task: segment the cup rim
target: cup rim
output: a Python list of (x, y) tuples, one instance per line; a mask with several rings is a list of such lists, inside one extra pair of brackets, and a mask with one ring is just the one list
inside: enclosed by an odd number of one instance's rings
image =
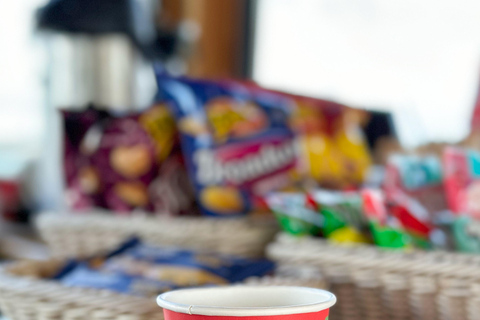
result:
[[(272, 316), (279, 315), (300, 314), (318, 312), (329, 308), (335, 304), (336, 300), (335, 295), (328, 291), (322, 289), (294, 286), (248, 286), (243, 285), (239, 286), (232, 286), (182, 289), (170, 291), (162, 294), (157, 297), (157, 304), (163, 308), (174, 312), (195, 315), (218, 316), (235, 316), (239, 317), (246, 316)], [(248, 294), (249, 291), (258, 293), (259, 290), (267, 291), (278, 290), (296, 290), (300, 292), (315, 294), (319, 297), (319, 301), (314, 303), (279, 306), (265, 307), (228, 307), (200, 305), (191, 305), (173, 302), (169, 301), (169, 296), (176, 295), (180, 292), (189, 291), (198, 291), (199, 294), (206, 294), (214, 292), (224, 291), (244, 291), (244, 294)]]

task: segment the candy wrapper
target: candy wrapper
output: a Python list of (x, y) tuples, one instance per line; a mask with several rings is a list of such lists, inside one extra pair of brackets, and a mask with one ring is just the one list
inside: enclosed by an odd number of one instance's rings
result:
[(362, 198), (360, 193), (356, 191), (346, 192), (339, 192), (320, 190), (310, 192), (310, 197), (315, 205), (317, 210), (324, 217), (325, 221), (323, 228), (323, 233), (325, 237), (335, 242), (348, 243), (348, 242), (357, 243), (365, 243), (370, 242), (368, 236), (366, 236), (368, 229), (368, 224), (366, 219), (362, 212), (363, 206)]
[(472, 217), (467, 216), (456, 216), (453, 220), (450, 226), (451, 233), (453, 238), (456, 250), (461, 252), (474, 253), (480, 253), (480, 222)]
[(443, 160), (445, 175), (445, 189), (449, 207), (454, 216), (451, 228), (457, 250), (465, 252), (472, 252), (476, 253), (480, 252), (480, 203), (479, 199), (480, 191), (480, 152), (474, 150), (468, 149), (450, 147), (444, 150)]
[(182, 78), (172, 78), (158, 71), (157, 77), (160, 97), (170, 105), (176, 119), (180, 133), (182, 148), (190, 176), (195, 188), (196, 197), (203, 213), (207, 215), (220, 216), (242, 215), (255, 211), (263, 205), (260, 200), (262, 194), (289, 186), (295, 176), (296, 154), (294, 136), (288, 125), (288, 101), (274, 94), (266, 92), (257, 92), (239, 83), (219, 83), (208, 81), (199, 81)]
[(190, 212), (193, 204), (193, 195), (178, 144), (175, 122), (166, 104), (160, 103), (140, 113), (116, 115), (93, 108), (78, 112), (64, 110), (65, 150), (64, 164), (65, 168), (67, 203), (74, 209), (89, 209), (98, 207), (120, 212), (128, 212), (135, 210), (151, 211), (178, 214)]
[(404, 194), (400, 193), (396, 193), (391, 195), (388, 201), (380, 190), (366, 189), (362, 191), (363, 203), (363, 210), (369, 222), (371, 231), (375, 244), (381, 247), (404, 249), (416, 247), (426, 249), (431, 248), (430, 235), (433, 228), (432, 223), (426, 210), (420, 203)]
[(253, 276), (259, 277), (272, 272), (274, 267), (273, 263), (265, 259), (254, 260), (207, 252), (196, 252), (189, 250), (177, 248), (155, 246), (144, 244), (134, 239), (127, 242), (110, 254), (103, 257), (96, 257), (84, 262), (70, 262), (55, 278), (66, 285), (108, 289), (124, 293), (146, 296), (151, 296), (171, 289), (194, 286), (219, 285), (238, 282)]
[(449, 207), (451, 211), (458, 215), (466, 215), (470, 216), (476, 220), (480, 220), (480, 153), (473, 150), (463, 149), (450, 147), (445, 150), (443, 158), (445, 177), (445, 189)]
[(421, 156), (415, 155), (396, 154), (390, 157), (387, 164), (386, 169), (384, 185), (384, 189), (388, 198), (390, 194), (403, 193), (416, 200), (430, 212), (433, 220), (435, 213), (445, 210), (447, 206), (443, 182), (443, 171), (441, 161), (439, 157), (433, 154)]
[(325, 218), (316, 210), (316, 206), (311, 203), (309, 198), (306, 193), (296, 192), (278, 192), (270, 194), (266, 198), (266, 202), (271, 210), (275, 215), (280, 225), (284, 231), (297, 236), (310, 235), (321, 235), (325, 222)]
[(294, 235), (322, 235), (334, 242), (343, 243), (369, 242), (368, 238), (365, 234), (367, 223), (362, 213), (362, 199), (359, 193), (355, 192), (335, 192), (319, 190), (309, 193), (273, 193), (266, 197), (266, 201), (270, 208), (275, 214), (280, 224), (285, 231)]

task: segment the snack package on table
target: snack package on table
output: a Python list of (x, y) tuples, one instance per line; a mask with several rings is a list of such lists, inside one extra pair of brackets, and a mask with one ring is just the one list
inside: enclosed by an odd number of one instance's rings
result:
[(288, 125), (289, 101), (273, 93), (255, 91), (239, 83), (221, 83), (170, 77), (159, 71), (157, 77), (160, 97), (170, 105), (176, 119), (180, 134), (183, 153), (191, 179), (194, 185), (197, 199), (203, 213), (207, 215), (220, 216), (244, 215), (264, 207), (260, 197), (273, 190), (279, 190), (292, 184), (292, 180), (296, 175), (296, 153), (294, 136)]
[(67, 203), (74, 209), (88, 209), (99, 207), (118, 212), (128, 212), (136, 209), (144, 211), (177, 214), (190, 213), (193, 203), (193, 195), (179, 147), (176, 129), (174, 120), (166, 104), (159, 103), (142, 112), (126, 114), (115, 114), (90, 107), (82, 111), (63, 111), (65, 138), (65, 154), (64, 162), (65, 170)]
[(428, 212), (419, 202), (405, 194), (398, 192), (391, 195), (388, 201), (381, 190), (366, 189), (362, 191), (363, 203), (363, 210), (369, 222), (371, 231), (375, 244), (381, 247), (401, 249), (406, 249), (415, 247), (420, 248), (427, 249), (431, 248), (430, 235), (433, 228)]
[(417, 200), (433, 215), (438, 212), (447, 209), (447, 204), (444, 190), (443, 179), (443, 172), (441, 160), (437, 155), (427, 155), (421, 156), (415, 155), (397, 154), (389, 157), (386, 167), (384, 185), (383, 186), (387, 196), (400, 192), (405, 194)]
[(454, 216), (452, 224), (452, 233), (458, 250), (465, 252), (480, 252), (480, 157), (480, 152), (474, 150), (468, 149), (450, 147), (444, 150), (443, 160), (445, 175), (445, 189), (449, 207)]
[(176, 288), (196, 286), (219, 285), (240, 282), (249, 277), (260, 277), (273, 271), (274, 263), (264, 259), (248, 259), (202, 251), (197, 252), (185, 249), (168, 247), (155, 246), (142, 243), (136, 239), (132, 239), (110, 254), (103, 257), (98, 257), (82, 262), (71, 262), (54, 278), (69, 286), (75, 286), (101, 288), (134, 295), (150, 296)]
[(278, 192), (270, 194), (266, 197), (266, 201), (270, 208), (274, 213), (283, 229), (287, 232), (294, 235), (322, 235), (333, 242), (342, 243), (358, 243), (369, 242), (369, 238), (365, 235), (368, 227), (367, 222), (362, 213), (362, 198), (358, 192), (340, 192), (320, 190), (316, 190), (309, 193), (295, 192)]

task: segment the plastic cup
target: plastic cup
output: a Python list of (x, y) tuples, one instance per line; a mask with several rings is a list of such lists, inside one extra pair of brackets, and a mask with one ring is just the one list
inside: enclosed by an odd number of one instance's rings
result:
[(238, 320), (237, 317), (242, 317), (246, 320), (257, 320), (259, 316), (264, 320), (324, 320), (328, 318), (329, 308), (335, 304), (336, 298), (333, 294), (325, 290), (302, 287), (280, 286), (227, 286), (221, 287), (183, 289), (168, 292), (161, 295), (157, 298), (158, 305), (164, 308), (165, 320)]

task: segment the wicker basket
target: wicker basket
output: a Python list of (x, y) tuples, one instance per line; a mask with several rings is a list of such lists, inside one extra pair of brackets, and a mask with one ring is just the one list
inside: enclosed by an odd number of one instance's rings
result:
[(231, 219), (219, 219), (200, 217), (162, 217), (116, 216), (102, 213), (76, 214), (42, 213), (35, 221), (40, 234), (51, 250), (53, 256), (58, 258), (69, 257), (83, 257), (114, 248), (131, 235), (136, 235), (142, 238), (147, 243), (185, 247), (195, 249), (207, 249), (217, 252), (249, 257), (258, 257), (263, 255), (265, 246), (271, 241), (278, 229), (274, 220), (263, 220), (247, 218)]
[[(113, 320), (148, 320), (163, 319), (163, 310), (155, 304), (155, 298), (147, 298), (137, 297), (115, 293), (111, 291), (86, 288), (66, 287), (58, 282), (46, 279), (56, 273), (63, 264), (59, 259), (49, 261), (25, 261), (13, 263), (0, 268), (0, 309), (8, 319), (13, 320), (88, 320), (92, 319)], [(322, 278), (298, 278), (291, 276), (280, 275), (275, 277), (253, 278), (248, 279), (244, 282), (249, 285), (287, 285), (326, 288), (326, 284)]]
[(330, 290), (338, 296), (338, 311), (332, 310), (337, 319), (351, 319), (361, 317), (365, 319), (440, 319), (471, 320), (480, 319), (480, 266), (480, 257), (472, 255), (440, 252), (416, 252), (384, 251), (372, 246), (363, 246), (349, 247), (333, 245), (321, 239), (305, 238), (298, 239), (282, 234), (267, 249), (267, 255), (281, 265), (315, 266), (331, 284)]
[(113, 319), (132, 320), (163, 319), (163, 312), (156, 304), (154, 299), (135, 297), (119, 294), (109, 291), (84, 288), (71, 288), (63, 286), (57, 282), (42, 279), (53, 275), (64, 264), (59, 261), (25, 261), (4, 266), (0, 271), (0, 310), (11, 320), (19, 320), (36, 319), (40, 320), (55, 319)]

